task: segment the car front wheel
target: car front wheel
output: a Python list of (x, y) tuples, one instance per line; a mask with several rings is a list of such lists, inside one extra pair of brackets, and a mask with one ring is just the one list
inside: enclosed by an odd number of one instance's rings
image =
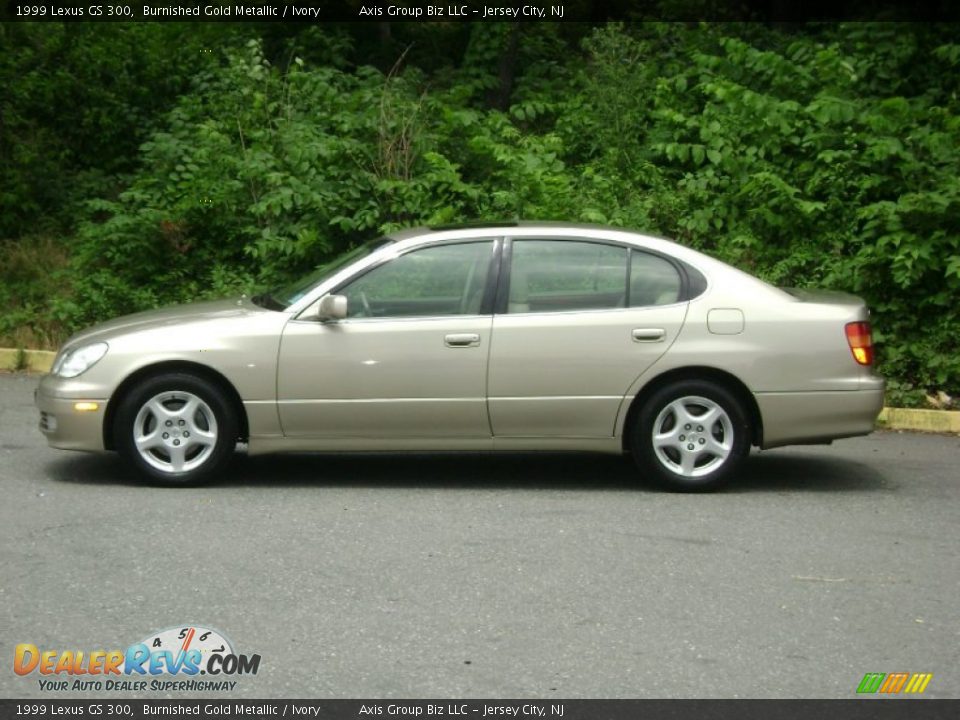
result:
[(236, 419), (224, 394), (216, 385), (200, 377), (183, 373), (171, 373), (148, 378), (122, 399), (116, 416), (115, 441), (117, 449), (143, 476), (156, 483), (170, 485), (189, 485), (209, 480), (225, 467), (236, 446), (238, 432)]
[(654, 392), (641, 409), (634, 425), (631, 448), (635, 460), (645, 478), (666, 489), (684, 492), (714, 490), (726, 483), (749, 451), (750, 441), (750, 425), (742, 405), (734, 395), (721, 385), (707, 381), (686, 380), (670, 384)]

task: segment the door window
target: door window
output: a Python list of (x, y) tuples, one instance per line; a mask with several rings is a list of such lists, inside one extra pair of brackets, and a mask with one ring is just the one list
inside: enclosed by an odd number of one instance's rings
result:
[(556, 312), (626, 307), (627, 273), (627, 250), (623, 247), (598, 243), (560, 240), (514, 240), (512, 244), (512, 258), (508, 304), (508, 313), (537, 312)]
[(457, 244), (438, 245), (409, 252), (371, 270), (338, 291), (348, 298), (347, 318), (469, 315), (480, 314), (492, 253), (492, 240)]

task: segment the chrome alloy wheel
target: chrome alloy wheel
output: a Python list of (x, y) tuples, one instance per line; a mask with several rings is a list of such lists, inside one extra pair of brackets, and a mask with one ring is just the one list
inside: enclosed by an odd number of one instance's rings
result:
[(686, 477), (694, 478), (706, 475), (719, 468), (731, 454), (734, 442), (733, 424), (727, 412), (713, 400), (698, 396), (685, 396), (670, 402), (658, 415), (653, 425), (653, 447), (658, 461), (671, 472)]
[(183, 391), (167, 391), (156, 395), (142, 405), (136, 417), (133, 427), (133, 436), (135, 447), (145, 462), (160, 471), (172, 474), (191, 471), (201, 466), (212, 454), (217, 441), (217, 423), (213, 412), (208, 404), (195, 394)]

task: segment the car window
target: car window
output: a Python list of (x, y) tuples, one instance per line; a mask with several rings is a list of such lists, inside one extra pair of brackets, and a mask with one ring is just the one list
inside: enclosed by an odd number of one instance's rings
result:
[(273, 301), (281, 309), (285, 308), (299, 300), (318, 284), (329, 278), (352, 263), (368, 255), (393, 241), (386, 238), (378, 238), (354, 248), (323, 265), (319, 267), (309, 274), (289, 284), (258, 297)]
[(664, 305), (677, 302), (681, 293), (681, 278), (675, 266), (664, 258), (641, 251), (631, 250), (630, 288), (629, 301), (631, 307)]
[(347, 318), (463, 315), (480, 314), (492, 252), (492, 241), (433, 246), (409, 252), (373, 269), (341, 289), (339, 293), (345, 295), (348, 301)]
[(508, 308), (508, 313), (586, 310), (626, 307), (627, 248), (599, 243), (559, 240), (513, 240)]

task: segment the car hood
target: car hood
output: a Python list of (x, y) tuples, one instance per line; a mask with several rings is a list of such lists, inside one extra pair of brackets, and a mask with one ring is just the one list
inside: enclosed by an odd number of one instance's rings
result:
[(218, 320), (247, 315), (254, 313), (271, 312), (255, 305), (245, 296), (234, 298), (177, 305), (122, 316), (82, 330), (73, 336), (64, 344), (64, 348), (90, 342), (106, 341), (123, 334), (167, 326)]

